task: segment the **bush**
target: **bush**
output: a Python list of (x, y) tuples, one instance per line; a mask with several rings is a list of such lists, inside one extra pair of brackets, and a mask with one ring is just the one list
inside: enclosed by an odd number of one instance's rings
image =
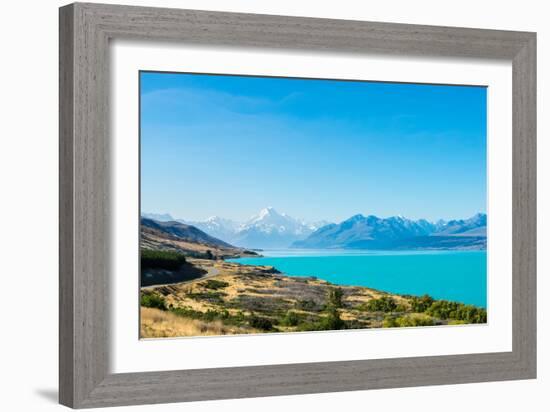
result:
[(462, 325), (467, 324), (467, 322), (460, 320), (450, 320), (448, 323), (448, 325)]
[(283, 318), (282, 317), (281, 324), (284, 326), (289, 326), (293, 327), (298, 325), (300, 321), (300, 317), (295, 313), (297, 312), (290, 311), (289, 310)]
[(341, 319), (339, 314), (336, 309), (332, 308), (326, 316), (319, 317), (319, 319), (315, 321), (304, 322), (299, 324), (297, 329), (300, 331), (317, 331), (338, 330), (347, 328), (346, 322)]
[(402, 304), (398, 304), (395, 309), (395, 312), (405, 312), (407, 311), (407, 307), (406, 306)]
[(434, 301), (430, 307), (426, 310), (426, 314), (430, 315), (434, 317), (446, 320), (449, 319), (451, 320), (462, 321), (466, 323), (486, 323), (487, 319), (487, 314), (485, 309), (476, 307), (472, 305), (465, 305), (461, 303), (442, 300)]
[(219, 320), (220, 321), (227, 325), (232, 325), (243, 326), (247, 323), (246, 318), (241, 311), (234, 315), (231, 315), (228, 310), (224, 309), (220, 310), (210, 309), (205, 312), (198, 311), (188, 307), (170, 307), (169, 310), (176, 315), (188, 318), (196, 319), (208, 322)]
[(482, 308), (478, 308), (472, 305), (461, 305), (456, 312), (456, 316), (451, 319), (466, 321), (465, 322), (469, 323), (487, 323), (487, 314), (486, 310)]
[(434, 301), (434, 299), (428, 295), (427, 294), (420, 297), (421, 298), (415, 297), (411, 298), (410, 302), (412, 311), (415, 312), (420, 313), (424, 312), (431, 306)]
[(207, 292), (187, 293), (187, 297), (194, 300), (208, 302), (214, 304), (224, 304), (224, 298), (227, 294), (223, 292), (219, 292), (205, 291)]
[(180, 253), (172, 251), (163, 251), (157, 250), (141, 249), (141, 269), (153, 269), (178, 270), (186, 261), (185, 256)]
[(216, 320), (221, 320), (228, 319), (230, 315), (228, 311), (227, 310), (217, 311), (219, 310), (208, 309), (207, 311), (202, 314), (201, 319), (205, 320), (210, 322)]
[(250, 326), (256, 329), (264, 330), (265, 331), (271, 331), (273, 328), (273, 324), (271, 320), (266, 318), (255, 316), (257, 315), (253, 315), (249, 317), (248, 321)]
[(320, 309), (316, 303), (316, 302), (310, 299), (305, 299), (307, 300), (300, 300), (296, 302), (296, 308), (301, 310), (308, 311), (316, 311), (320, 310)]
[(229, 284), (228, 282), (211, 279), (209, 279), (204, 283), (204, 287), (208, 289), (216, 290), (225, 288), (230, 285)]
[(155, 293), (142, 293), (140, 299), (140, 305), (146, 307), (152, 308), (156, 308), (162, 310), (167, 310), (167, 306), (164, 297)]
[(382, 296), (381, 298), (369, 300), (364, 306), (367, 311), (380, 312), (392, 312), (397, 309), (397, 305), (395, 301), (392, 297), (386, 296)]
[(344, 321), (340, 317), (339, 312), (334, 308), (332, 308), (326, 317), (322, 317), (319, 322), (320, 330), (337, 330), (344, 329), (346, 325)]
[(399, 317), (388, 316), (384, 319), (383, 323), (383, 327), (409, 327), (428, 326), (432, 326), (435, 324), (434, 319), (429, 316), (425, 315), (420, 315), (411, 314)]
[(327, 297), (328, 302), (327, 306), (329, 307), (336, 308), (341, 308), (343, 305), (343, 290), (340, 288), (331, 288), (328, 290)]

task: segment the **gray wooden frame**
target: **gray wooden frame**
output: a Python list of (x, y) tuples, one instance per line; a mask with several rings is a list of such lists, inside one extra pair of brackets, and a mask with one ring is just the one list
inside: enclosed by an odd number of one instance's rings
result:
[[(283, 395), (383, 388), (536, 378), (536, 37), (534, 33), (261, 15), (76, 3), (60, 8), (60, 345), (60, 403), (74, 408)], [(108, 235), (109, 151), (108, 118), (109, 40), (114, 38), (173, 41), (206, 45), (212, 44), (302, 50), (326, 50), (335, 52), (404, 54), (505, 59), (513, 63), (513, 346), (512, 352), (388, 359), (120, 374), (109, 374), (108, 327), (107, 311), (109, 243)]]

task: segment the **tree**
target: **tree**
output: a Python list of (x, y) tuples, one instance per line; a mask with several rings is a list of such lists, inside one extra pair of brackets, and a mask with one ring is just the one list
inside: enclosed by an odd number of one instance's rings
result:
[(343, 305), (343, 296), (344, 294), (342, 289), (340, 288), (330, 288), (328, 291), (327, 296), (328, 304), (329, 308), (341, 308)]
[(417, 312), (420, 313), (424, 312), (431, 306), (434, 301), (434, 299), (428, 295), (426, 294), (419, 298), (417, 297), (413, 297), (410, 301), (411, 307), (413, 311), (413, 312)]
[(366, 303), (365, 307), (368, 311), (381, 312), (391, 312), (396, 310), (397, 306), (396, 301), (391, 297), (387, 296), (383, 296), (377, 299), (371, 299)]
[(321, 329), (326, 330), (337, 330), (345, 328), (345, 322), (341, 319), (338, 310), (333, 307), (329, 311), (327, 316), (322, 318), (320, 322)]

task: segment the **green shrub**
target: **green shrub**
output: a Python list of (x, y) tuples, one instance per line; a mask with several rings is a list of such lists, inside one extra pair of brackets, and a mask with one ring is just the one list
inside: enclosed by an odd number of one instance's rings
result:
[(377, 299), (372, 299), (367, 302), (364, 307), (367, 311), (380, 312), (392, 312), (397, 309), (397, 305), (395, 301), (392, 297), (387, 296), (383, 296)]
[(468, 323), (487, 323), (487, 313), (485, 309), (476, 307), (472, 305), (462, 305), (457, 309), (455, 317), (452, 317), (452, 319), (464, 321)]
[(316, 311), (320, 309), (316, 303), (316, 302), (310, 299), (305, 299), (307, 300), (300, 300), (296, 302), (296, 308), (300, 310), (309, 311)]
[(221, 281), (213, 279), (209, 279), (204, 283), (204, 287), (208, 289), (216, 290), (225, 288), (229, 286), (229, 282)]
[(448, 323), (448, 325), (462, 325), (467, 323), (466, 321), (458, 320), (450, 320)]
[(435, 300), (433, 298), (426, 294), (421, 297), (412, 297), (410, 300), (411, 308), (413, 312), (421, 313), (426, 311), (432, 304)]
[(428, 326), (432, 326), (435, 324), (434, 319), (429, 316), (425, 315), (413, 314), (409, 314), (401, 317), (388, 316), (384, 319), (383, 323), (383, 327), (409, 327)]
[(326, 317), (322, 317), (319, 322), (320, 330), (336, 330), (345, 329), (346, 325), (344, 321), (340, 317), (339, 312), (334, 308), (332, 308)]
[(398, 327), (397, 320), (396, 322), (396, 317), (390, 316), (386, 316), (383, 321), (382, 327), (387, 328)]
[(163, 251), (157, 250), (141, 249), (141, 269), (153, 269), (178, 270), (186, 261), (185, 256), (180, 253), (173, 251)]
[(183, 317), (201, 320), (209, 322), (219, 320), (228, 325), (235, 325), (242, 326), (247, 324), (246, 318), (242, 312), (239, 312), (235, 315), (231, 315), (226, 309), (218, 310), (210, 309), (205, 312), (198, 311), (188, 307), (170, 307), (170, 312)]
[(167, 310), (167, 306), (164, 297), (155, 293), (142, 293), (140, 299), (140, 305), (145, 307), (161, 309), (162, 310)]
[(260, 317), (255, 315), (253, 315), (248, 318), (249, 325), (254, 328), (266, 331), (271, 331), (273, 328), (273, 324), (271, 320), (267, 318)]
[(293, 327), (298, 325), (300, 322), (300, 318), (296, 312), (290, 311), (288, 311), (285, 316), (281, 319), (281, 324), (285, 326), (289, 326)]
[(405, 305), (401, 304), (397, 304), (396, 309), (395, 307), (395, 312), (405, 312), (407, 311), (407, 307)]
[(466, 305), (461, 303), (443, 300), (433, 301), (431, 306), (426, 310), (426, 314), (438, 318), (445, 320), (449, 319), (451, 320), (462, 321), (466, 323), (486, 323), (487, 319), (487, 313), (485, 309), (476, 307), (472, 305)]
[(221, 320), (228, 319), (230, 316), (228, 311), (227, 310), (223, 310), (219, 311), (218, 310), (208, 309), (208, 310), (200, 315), (199, 315), (202, 320), (208, 321), (210, 322), (216, 320)]
[(343, 305), (343, 290), (340, 288), (330, 288), (327, 293), (327, 301), (328, 301), (327, 305), (328, 307), (337, 308), (341, 308)]
[(215, 291), (207, 291), (205, 292), (187, 293), (187, 297), (199, 301), (203, 301), (215, 304), (224, 304), (224, 298), (227, 294), (223, 292)]

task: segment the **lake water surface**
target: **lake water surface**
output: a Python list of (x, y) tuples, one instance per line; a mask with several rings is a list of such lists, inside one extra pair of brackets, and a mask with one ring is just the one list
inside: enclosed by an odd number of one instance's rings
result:
[(487, 306), (487, 274), (486, 251), (409, 251), (405, 252), (381, 251), (303, 250), (292, 249), (290, 250), (265, 250), (261, 252), (265, 257), (232, 259), (228, 261), (254, 265), (270, 265), (289, 276), (312, 276), (340, 285), (364, 286), (399, 294), (421, 295), (428, 294), (437, 299), (445, 299), (485, 307)]

